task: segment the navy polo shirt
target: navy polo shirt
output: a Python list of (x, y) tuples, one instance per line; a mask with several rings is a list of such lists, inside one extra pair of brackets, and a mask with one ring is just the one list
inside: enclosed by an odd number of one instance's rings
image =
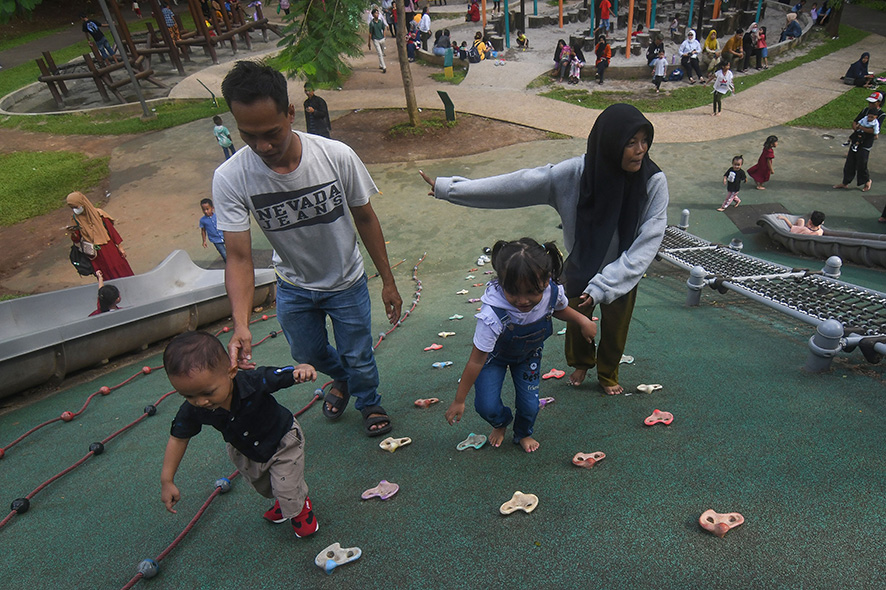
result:
[(262, 463), (269, 461), (276, 451), (283, 436), (291, 429), (294, 415), (270, 394), (281, 389), (294, 385), (293, 366), (281, 368), (265, 367), (240, 371), (235, 377), (230, 411), (220, 408), (212, 410), (196, 407), (187, 402), (183, 403), (172, 423), (170, 434), (176, 438), (188, 439), (199, 433), (204, 425), (212, 426), (222, 434), (224, 439), (251, 460)]

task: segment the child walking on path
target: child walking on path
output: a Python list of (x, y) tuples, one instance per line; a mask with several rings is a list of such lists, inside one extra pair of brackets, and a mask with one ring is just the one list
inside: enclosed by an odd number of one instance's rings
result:
[(199, 433), (204, 425), (213, 426), (227, 442), (228, 455), (242, 475), (260, 495), (275, 499), (275, 505), (264, 514), (264, 518), (277, 524), (290, 520), (296, 537), (304, 537), (318, 530), (304, 477), (304, 438), (302, 429), (291, 412), (278, 403), (271, 394), (286, 387), (316, 379), (316, 370), (309, 364), (281, 368), (262, 367), (241, 371), (231, 365), (227, 351), (218, 339), (206, 332), (188, 332), (173, 339), (164, 352), (164, 366), (171, 384), (185, 400), (173, 421), (161, 471), (161, 498), (168, 511), (175, 513), (174, 506), (181, 497), (174, 478), (191, 438)]
[(654, 70), (654, 75), (653, 82), (656, 88), (656, 93), (660, 93), (660, 84), (666, 78), (667, 61), (664, 55), (664, 50), (661, 50), (652, 62), (652, 66)]
[(731, 91), (734, 97), (735, 91), (733, 80), (733, 74), (730, 70), (731, 66), (728, 60), (721, 60), (720, 67), (716, 72), (713, 93), (713, 116), (718, 116), (722, 110), (722, 97), (726, 94)]
[(217, 228), (217, 220), (212, 199), (205, 198), (200, 202), (203, 215), (200, 219), (198, 225), (201, 230), (202, 244), (204, 248), (208, 247), (207, 240), (213, 244), (226, 263), (226, 251), (223, 234)]
[(746, 182), (747, 178), (745, 172), (741, 169), (743, 164), (743, 158), (740, 154), (732, 159), (732, 166), (724, 173), (723, 182), (727, 187), (727, 197), (724, 201), (721, 207), (716, 210), (723, 212), (732, 204), (736, 207), (742, 202), (738, 195), (742, 182)]
[(777, 147), (778, 140), (777, 136), (771, 135), (765, 140), (762, 152), (756, 164), (750, 168), (747, 172), (754, 180), (756, 184), (755, 188), (758, 190), (765, 190), (764, 184), (769, 181), (772, 174), (774, 174), (773, 162), (774, 156), (774, 148)]
[(234, 145), (229, 131), (223, 124), (223, 122), (220, 116), (217, 115), (213, 117), (214, 129), (214, 134), (220, 146), (222, 147), (226, 160), (230, 158), (236, 151), (236, 147)]
[[(475, 392), (475, 410), (494, 428), (488, 440), (493, 447), (499, 447), (504, 439), (507, 426), (514, 420), (514, 442), (520, 444), (527, 453), (538, 449), (539, 443), (532, 436), (539, 405), (538, 395), (544, 342), (553, 332), (551, 316), (578, 324), (585, 339), (592, 342), (597, 332), (597, 325), (587, 317), (570, 307), (563, 287), (556, 282), (563, 268), (562, 256), (553, 241), (540, 245), (530, 237), (511, 242), (497, 241), (492, 252), (492, 264), (498, 278), (489, 283), (483, 296), (473, 340), (473, 349), (462, 375), (455, 399), (444, 415), (450, 425), (461, 419), (465, 409), (465, 400), (473, 385)], [(511, 372), (516, 394), (516, 418), (501, 400), (502, 386), (508, 367)]]

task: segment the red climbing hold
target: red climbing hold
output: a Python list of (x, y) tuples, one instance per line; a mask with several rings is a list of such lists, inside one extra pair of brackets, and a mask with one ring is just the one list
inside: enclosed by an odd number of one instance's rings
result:
[(152, 370), (151, 367), (146, 366), (142, 368), (142, 373), (146, 375), (151, 373)]
[(103, 395), (107, 395), (111, 393), (111, 391), (110, 387), (106, 386), (102, 386), (99, 390), (99, 392)]
[(70, 422), (74, 418), (74, 414), (73, 413), (69, 411), (65, 411), (60, 416), (62, 420), (66, 422)]

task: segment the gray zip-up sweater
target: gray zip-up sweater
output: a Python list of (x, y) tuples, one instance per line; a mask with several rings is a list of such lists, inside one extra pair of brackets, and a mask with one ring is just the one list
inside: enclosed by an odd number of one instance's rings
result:
[[(477, 208), (502, 209), (517, 208), (535, 205), (551, 205), (559, 214), (563, 225), (564, 246), (568, 252), (572, 250), (577, 229), (575, 225), (580, 183), (584, 165), (584, 156), (578, 156), (558, 163), (487, 178), (472, 180), (461, 177), (440, 177), (436, 179), (434, 193), (436, 198), (460, 205)], [(590, 280), (584, 291), (597, 303), (610, 303), (635, 287), (656, 255), (663, 237), (667, 222), (667, 208), (669, 197), (666, 178), (662, 171), (647, 180), (647, 201), (641, 204), (641, 214), (636, 236), (631, 246), (616, 258), (618, 234), (617, 230), (601, 271)]]

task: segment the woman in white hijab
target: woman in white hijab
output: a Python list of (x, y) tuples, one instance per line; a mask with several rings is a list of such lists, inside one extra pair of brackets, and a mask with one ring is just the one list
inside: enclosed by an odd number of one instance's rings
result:
[(680, 46), (679, 51), (681, 58), (681, 64), (684, 72), (688, 77), (689, 84), (694, 84), (695, 80), (693, 76), (693, 70), (697, 78), (704, 83), (705, 79), (702, 74), (699, 62), (699, 58), (702, 52), (702, 48), (696, 37), (695, 30), (690, 30), (686, 38)]

